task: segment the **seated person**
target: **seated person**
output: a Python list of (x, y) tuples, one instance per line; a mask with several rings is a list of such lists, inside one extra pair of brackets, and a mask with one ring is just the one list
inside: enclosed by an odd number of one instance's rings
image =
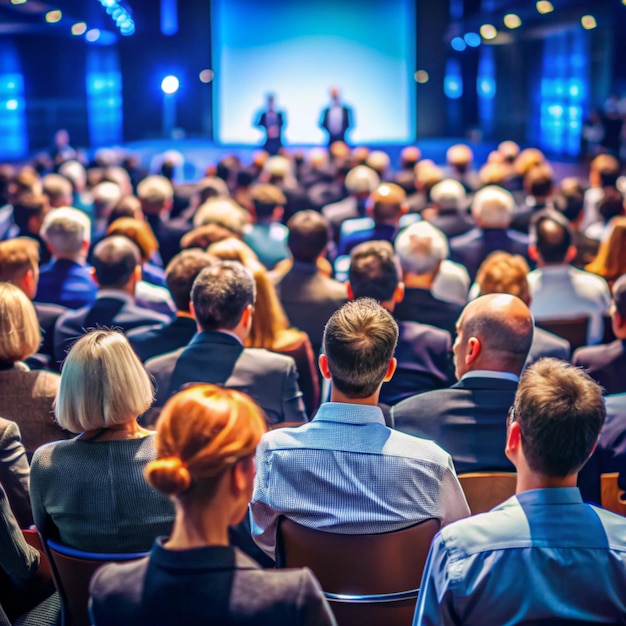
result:
[(481, 625), (625, 623), (626, 615), (626, 527), (623, 517), (584, 503), (576, 486), (577, 475), (596, 445), (605, 417), (601, 388), (583, 371), (564, 362), (548, 358), (539, 361), (528, 368), (522, 378), (507, 421), (506, 454), (517, 469), (517, 494), (490, 511), (447, 526), (434, 539), (421, 584), (414, 622), (415, 626), (463, 624), (467, 626)]
[(228, 545), (228, 526), (239, 523), (246, 514), (255, 472), (253, 461), (254, 451), (266, 426), (261, 409), (245, 394), (211, 385), (196, 385), (181, 392), (168, 400), (157, 426), (157, 458), (147, 466), (145, 473), (147, 480), (153, 488), (171, 497), (177, 509), (176, 523), (169, 538), (157, 538), (149, 557), (134, 563), (107, 565), (98, 571), (91, 582), (92, 624), (101, 626), (136, 623), (156, 626), (178, 624), (230, 624), (262, 626), (333, 625), (335, 621), (318, 584), (308, 569), (264, 571), (246, 555)]

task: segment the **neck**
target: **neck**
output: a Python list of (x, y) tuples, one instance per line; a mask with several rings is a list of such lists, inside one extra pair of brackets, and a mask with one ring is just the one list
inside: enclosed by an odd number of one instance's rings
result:
[(83, 255), (59, 254), (55, 254), (54, 257), (55, 260), (67, 260), (75, 262), (81, 265), (85, 265), (86, 261), (85, 257)]
[(344, 394), (338, 390), (334, 384), (331, 388), (330, 402), (353, 404), (372, 406), (377, 406), (380, 392), (380, 386), (374, 395), (364, 398), (352, 398)]
[(571, 474), (565, 477), (556, 477), (546, 476), (529, 471), (527, 472), (518, 472), (517, 477), (516, 493), (518, 494), (527, 491), (538, 489), (554, 488), (577, 487), (577, 473)]
[(131, 421), (120, 424), (117, 424), (104, 428), (89, 430), (84, 432), (81, 438), (85, 440), (93, 440), (97, 439), (101, 441), (112, 440), (133, 439), (142, 438), (151, 434), (151, 431), (145, 429), (139, 425), (135, 418)]
[(406, 273), (403, 278), (403, 283), (404, 281), (406, 287), (411, 288), (420, 288), (430, 290), (434, 281), (434, 275), (429, 274), (425, 274), (417, 275), (419, 274)]
[(177, 512), (171, 536), (165, 545), (168, 549), (179, 550), (211, 546), (229, 546), (228, 527), (231, 520), (229, 512), (222, 506), (195, 507), (190, 510), (185, 511), (177, 501), (176, 506)]
[(179, 311), (181, 310), (177, 311), (176, 316), (182, 318), (187, 318), (194, 319), (194, 316), (188, 311)]

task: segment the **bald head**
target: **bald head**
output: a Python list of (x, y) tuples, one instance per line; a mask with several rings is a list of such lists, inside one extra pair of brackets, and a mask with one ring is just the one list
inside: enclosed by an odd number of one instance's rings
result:
[(466, 372), (474, 370), (487, 370), (507, 372), (519, 375), (523, 368), (532, 342), (534, 325), (532, 316), (528, 307), (520, 298), (507, 294), (489, 294), (478, 298), (467, 305), (463, 311), (457, 323), (457, 337), (454, 348), (457, 379), (462, 377)]

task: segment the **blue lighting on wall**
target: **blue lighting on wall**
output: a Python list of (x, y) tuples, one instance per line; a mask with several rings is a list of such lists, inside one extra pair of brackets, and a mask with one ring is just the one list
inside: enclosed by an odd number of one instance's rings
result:
[(178, 21), (177, 0), (161, 0), (160, 27), (162, 35), (170, 36), (175, 35), (178, 31)]
[(129, 10), (118, 0), (100, 0), (100, 4), (106, 9), (107, 14), (109, 14), (122, 35), (127, 36), (133, 35), (135, 31), (135, 24)]
[(446, 64), (446, 71), (444, 81), (444, 91), (446, 96), (451, 99), (458, 99), (462, 97), (463, 93), (463, 80), (461, 72), (461, 67), (459, 61), (456, 59), (449, 59)]
[(24, 89), (24, 81), (18, 55), (15, 49), (8, 41), (0, 42), (0, 158), (9, 160), (22, 158), (26, 155), (28, 148), (28, 139), (26, 125)]

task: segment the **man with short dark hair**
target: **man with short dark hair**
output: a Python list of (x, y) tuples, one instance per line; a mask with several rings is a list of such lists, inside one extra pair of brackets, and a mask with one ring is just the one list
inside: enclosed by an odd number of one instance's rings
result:
[(190, 311), (197, 321), (197, 332), (186, 347), (149, 360), (146, 366), (156, 381), (156, 397), (149, 421), (156, 416), (169, 397), (189, 383), (212, 383), (234, 388), (250, 395), (264, 410), (269, 424), (306, 421), (302, 396), (297, 381), (297, 370), (292, 358), (262, 349), (244, 348), (243, 344), (250, 331), (256, 293), (253, 275), (237, 262), (223, 262), (204, 268), (197, 276), (192, 286)]
[(589, 317), (587, 343), (593, 345), (602, 342), (604, 328), (603, 316), (609, 309), (611, 300), (610, 291), (605, 280), (601, 277), (586, 271), (577, 269), (570, 265), (576, 254), (572, 233), (569, 223), (561, 214), (554, 211), (544, 211), (536, 215), (532, 229), (534, 242), (529, 249), (530, 257), (537, 261), (538, 268), (528, 274), (528, 281), (532, 298), (531, 311), (538, 321), (554, 319), (572, 319), (585, 316)]
[(524, 367), (533, 337), (533, 320), (528, 308), (519, 298), (506, 294), (490, 294), (477, 298), (465, 307), (457, 323), (457, 336), (453, 348), (457, 382), (448, 389), (435, 390), (410, 397), (393, 407), (392, 414), (396, 428), (404, 432), (434, 440), (451, 454), (458, 473), (478, 471), (511, 471), (512, 467), (503, 452), (506, 413), (513, 400), (520, 375)]
[(251, 503), (251, 525), (253, 538), (268, 555), (274, 556), (278, 518), (282, 515), (308, 528), (342, 534), (362, 534), (392, 532), (431, 518), (439, 519), (442, 525), (470, 514), (448, 454), (432, 442), (411, 437), (386, 427), (381, 409), (377, 406), (381, 385), (392, 377), (397, 364), (393, 357), (398, 335), (397, 326), (391, 315), (372, 299), (364, 298), (345, 305), (331, 316), (324, 331), (324, 352), (318, 360), (323, 377), (332, 381), (330, 402), (322, 405), (311, 423), (298, 428), (274, 430), (263, 437), (257, 451), (255, 488)]
[(189, 343), (197, 331), (197, 324), (190, 310), (190, 301), (192, 285), (199, 274), (205, 267), (218, 263), (219, 259), (199, 249), (191, 249), (182, 251), (171, 260), (166, 269), (165, 280), (177, 310), (175, 318), (166, 324), (149, 328), (140, 328), (128, 333), (128, 338), (135, 351), (143, 362), (151, 358), (176, 350), (185, 346)]
[(552, 624), (624, 623), (626, 613), (626, 525), (623, 517), (584, 503), (576, 486), (577, 475), (593, 451), (605, 419), (605, 408), (600, 387), (581, 370), (559, 360), (543, 359), (532, 365), (522, 377), (507, 423), (506, 454), (517, 470), (517, 494), (491, 511), (445, 527), (434, 539), (423, 577), (413, 625)]
[(138, 248), (130, 239), (119, 235), (114, 235), (104, 239), (95, 246), (93, 254), (93, 275), (98, 287), (95, 302), (90, 306), (73, 311), (68, 311), (57, 320), (54, 333), (54, 353), (56, 361), (61, 362), (64, 358), (73, 341), (90, 329), (97, 327), (110, 327), (128, 331), (135, 328), (169, 322), (168, 317), (136, 305), (134, 297), (136, 284), (141, 278), (141, 256)]
[[(436, 327), (409, 321), (396, 321), (399, 329), (398, 343), (395, 352), (397, 367), (393, 377), (382, 386), (379, 399), (381, 403), (392, 406), (404, 399), (417, 393), (445, 387), (453, 381), (450, 364), (449, 354), (451, 346), (451, 338), (449, 333)], [(346, 285), (348, 296), (350, 300), (366, 297), (374, 299), (393, 315), (396, 304), (402, 301), (404, 294), (404, 284), (400, 281), (399, 264), (394, 255), (393, 245), (386, 241), (373, 241), (359, 244), (352, 250), (348, 281)]]

